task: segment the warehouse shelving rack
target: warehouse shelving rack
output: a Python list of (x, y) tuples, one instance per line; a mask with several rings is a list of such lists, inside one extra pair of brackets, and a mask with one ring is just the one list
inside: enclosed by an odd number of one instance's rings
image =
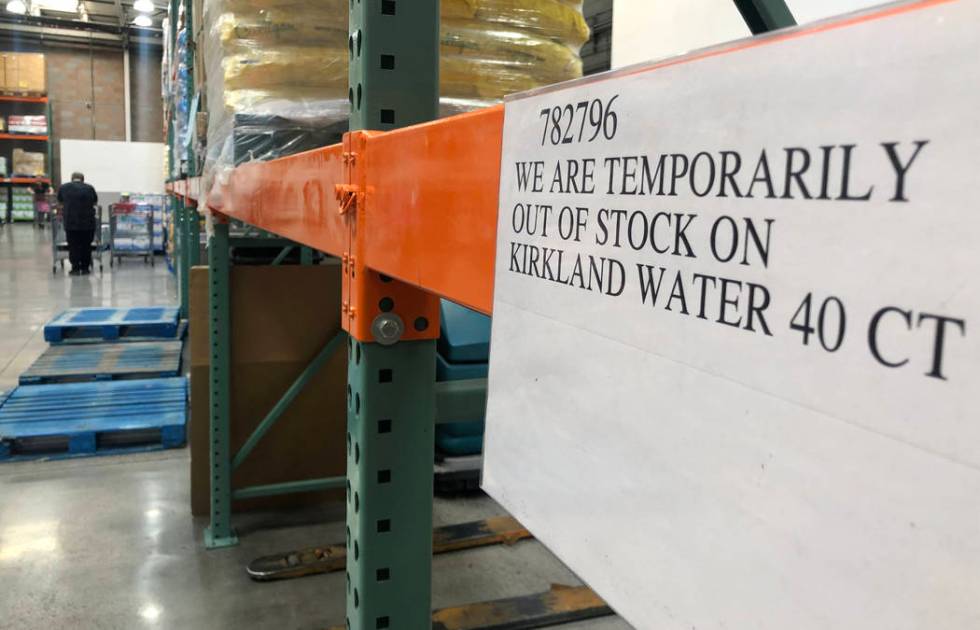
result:
[[(9, 176), (0, 177), (0, 193), (3, 197), (7, 206), (4, 216), (0, 217), (0, 224), (13, 222), (13, 202), (12, 187), (19, 186), (50, 185), (52, 181), (50, 176), (53, 171), (53, 146), (51, 141), (53, 120), (51, 105), (47, 95), (0, 94), (0, 103), (24, 106), (42, 106), (47, 128), (45, 134), (0, 133), (0, 146), (25, 145), (36, 146), (36, 143), (43, 143), (48, 174), (37, 177), (13, 176), (12, 148), (3, 149), (2, 154), (6, 156)], [(31, 219), (36, 222), (36, 216)]]
[[(439, 333), (439, 297), (491, 315), (498, 196), (504, 112), (502, 105), (434, 122), (438, 96), (438, 0), (352, 0), (349, 35), (351, 128), (341, 144), (261, 163), (242, 164), (207, 197), (214, 230), (209, 237), (210, 294), (212, 505), (206, 543), (213, 548), (237, 543), (231, 520), (230, 474), (234, 463), (248, 452), (229, 453), (229, 268), (230, 226), (241, 224), (341, 259), (343, 279), (342, 318), (348, 357), (347, 479), (318, 480), (319, 486), (347, 488), (347, 629), (424, 628), (431, 625), (433, 424), (482, 411), (486, 393), (485, 380), (435, 384), (435, 341)], [(187, 270), (196, 260), (197, 200), (204, 199), (199, 178), (191, 177), (171, 183), (180, 229), (182, 310), (186, 314)], [(733, 0), (754, 34), (795, 24), (783, 0)], [(253, 444), (276, 418), (266, 417), (248, 443)], [(381, 54), (395, 57), (394, 70), (381, 68)], [(302, 491), (296, 483), (259, 492)], [(290, 390), (308, 381), (305, 371)], [(333, 351), (336, 338), (316, 358)]]

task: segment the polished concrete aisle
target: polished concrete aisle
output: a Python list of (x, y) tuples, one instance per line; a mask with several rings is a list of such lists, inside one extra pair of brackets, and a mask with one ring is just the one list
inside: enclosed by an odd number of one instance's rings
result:
[(68, 276), (68, 264), (52, 273), (50, 230), (34, 228), (30, 223), (0, 226), (0, 391), (15, 387), (18, 377), (46, 348), (42, 328), (47, 321), (67, 307), (159, 305), (176, 303), (177, 284), (159, 257), (154, 268), (139, 259), (125, 259), (119, 269), (110, 268), (108, 254), (104, 258), (104, 272), (100, 275), (97, 262), (92, 274), (87, 276)]
[[(321, 629), (344, 618), (344, 579), (342, 573), (267, 584), (251, 582), (243, 567), (255, 557), (299, 547), (344, 541), (343, 510), (327, 509), (253, 514), (235, 518), (242, 544), (234, 548), (206, 552), (201, 544), (204, 521), (190, 517), (188, 453), (183, 449), (157, 453), (64, 461), (0, 464), (0, 629), (113, 629), (170, 628), (184, 630), (266, 628), (277, 630)], [(154, 270), (132, 260), (117, 272), (85, 277), (52, 276), (47, 235), (28, 226), (4, 226), (0, 236), (0, 389), (14, 385), (18, 374), (44, 349), (41, 327), (52, 315), (69, 306), (176, 303), (174, 282), (161, 263)], [(511, 547), (496, 547), (440, 556), (434, 560), (434, 606), (443, 606), (545, 591), (551, 583), (578, 584), (574, 576), (538, 542), (528, 540)], [(483, 496), (435, 501), (435, 525), (461, 522), (504, 513), (492, 500)], [(624, 630), (630, 627), (616, 617), (561, 626), (569, 629)]]

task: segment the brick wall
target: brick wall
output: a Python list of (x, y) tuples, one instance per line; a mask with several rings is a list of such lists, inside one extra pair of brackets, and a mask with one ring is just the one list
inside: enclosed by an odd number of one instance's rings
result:
[(121, 51), (113, 51), (61, 49), (45, 49), (49, 100), (52, 108), (53, 146), (55, 179), (60, 182), (60, 174), (57, 167), (60, 161), (59, 139), (125, 140), (125, 120), (123, 66), (123, 56)]
[[(67, 139), (125, 140), (125, 109), (124, 64), (122, 51), (103, 48), (90, 49), (84, 46), (55, 45), (20, 40), (0, 44), (0, 49), (45, 53), (48, 90), (52, 108), (52, 149), (54, 154), (53, 175), (56, 182), (60, 182), (59, 163), (59, 140)], [(162, 99), (160, 95), (160, 64), (162, 52), (159, 47), (142, 47), (133, 45), (130, 57), (132, 140), (139, 142), (162, 142)]]
[(158, 47), (134, 47), (130, 54), (132, 140), (138, 142), (161, 142), (163, 137), (163, 110), (161, 92), (161, 71), (162, 49)]

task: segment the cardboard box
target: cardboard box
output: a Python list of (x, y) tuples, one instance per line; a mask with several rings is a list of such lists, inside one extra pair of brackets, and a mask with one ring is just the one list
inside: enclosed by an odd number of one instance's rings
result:
[[(339, 266), (232, 267), (231, 447), (236, 453), (262, 419), (325, 344), (340, 330), (341, 275)], [(346, 469), (346, 353), (344, 345), (332, 356), (234, 474), (232, 488), (343, 475)], [(210, 353), (208, 335), (208, 267), (194, 267), (190, 279), (190, 316), (191, 410), (190, 429), (192, 514), (207, 515), (210, 507), (209, 388)], [(343, 490), (305, 493), (234, 502), (233, 510), (277, 509), (345, 500)]]
[(41, 177), (45, 175), (45, 167), (46, 157), (44, 153), (36, 152), (29, 152), (15, 147), (12, 153), (12, 173), (17, 176), (36, 177)]
[(1, 54), (3, 59), (3, 75), (2, 90), (23, 93), (33, 93), (42, 94), (46, 92), (46, 77), (45, 56), (41, 53), (22, 53), (6, 52)]

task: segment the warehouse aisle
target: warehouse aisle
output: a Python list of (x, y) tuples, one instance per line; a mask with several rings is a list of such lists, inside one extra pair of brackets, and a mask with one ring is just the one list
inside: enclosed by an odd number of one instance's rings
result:
[[(70, 461), (6, 463), (0, 469), (0, 629), (52, 627), (114, 629), (153, 628), (210, 629), (226, 628), (321, 629), (344, 619), (344, 573), (266, 584), (254, 583), (245, 576), (244, 566), (256, 557), (300, 547), (344, 540), (344, 513), (334, 508), (235, 516), (242, 542), (238, 547), (206, 552), (201, 541), (205, 520), (190, 517), (189, 456), (186, 449), (134, 455), (98, 457)], [(158, 304), (176, 302), (174, 281), (162, 264), (154, 268), (129, 260), (121, 272), (83, 277), (51, 274), (48, 233), (23, 224), (0, 228), (0, 390), (15, 385), (17, 376), (45, 347), (41, 327), (53, 314), (68, 306)], [(433, 604), (437, 607), (544, 591), (553, 583), (579, 584), (575, 577), (537, 541), (527, 541), (512, 547), (494, 547), (441, 556), (434, 559)], [(435, 501), (436, 526), (503, 514), (503, 510), (487, 497)], [(630, 627), (616, 617), (561, 626), (568, 629), (623, 630)]]
[(69, 307), (151, 305), (176, 304), (177, 288), (175, 277), (168, 272), (160, 257), (157, 264), (154, 268), (136, 259), (125, 260), (119, 272), (110, 268), (108, 255), (104, 257), (105, 269), (101, 276), (96, 269), (90, 276), (69, 276), (66, 269), (52, 275), (51, 234), (49, 229), (37, 229), (27, 223), (0, 226), (0, 392), (16, 386), (18, 376), (46, 349), (42, 329), (43, 325), (62, 310)]

